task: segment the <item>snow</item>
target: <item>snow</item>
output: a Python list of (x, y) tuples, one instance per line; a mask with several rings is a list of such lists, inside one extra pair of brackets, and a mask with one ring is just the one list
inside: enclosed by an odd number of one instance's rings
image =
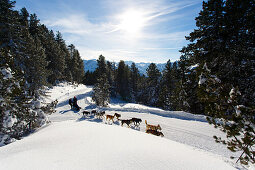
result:
[(183, 144), (130, 129), (116, 126), (111, 126), (99, 123), (84, 121), (66, 121), (53, 124), (22, 140), (6, 146), (0, 150), (0, 160), (1, 168), (10, 170), (19, 168), (20, 169), (147, 169), (145, 170), (154, 169), (223, 169), (225, 170), (234, 168), (220, 159), (215, 157), (211, 154), (197, 150), (193, 148)]
[(5, 117), (4, 115), (3, 127), (8, 128), (12, 127), (14, 124), (14, 123), (18, 122), (17, 121), (16, 117), (9, 116), (10, 114), (10, 110), (6, 111), (4, 113)]
[(41, 102), (39, 101), (34, 101), (34, 107), (37, 109), (41, 108)]
[(204, 84), (207, 80), (203, 74), (202, 73), (199, 77), (199, 81), (198, 84), (200, 85)]
[(215, 84), (216, 83), (221, 83), (221, 81), (217, 76), (213, 75), (210, 76), (214, 79)]
[[(231, 156), (239, 156), (240, 153), (233, 154), (222, 145), (214, 142), (213, 136), (216, 135), (224, 138), (224, 134), (207, 123), (204, 115), (195, 115), (180, 111), (165, 111), (160, 109), (132, 103), (126, 103), (116, 99), (111, 99), (111, 104), (106, 108), (98, 108), (92, 101), (90, 96), (92, 91), (92, 87), (81, 85), (77, 86), (66, 83), (63, 83), (48, 90), (48, 97), (42, 101), (48, 103), (57, 99), (59, 102), (56, 109), (57, 111), (49, 116), (51, 123), (25, 138), (0, 148), (0, 161), (1, 169), (88, 169), (194, 169), (245, 169), (242, 165), (235, 164), (235, 160), (228, 159)], [(118, 121), (111, 123), (105, 120), (97, 119), (93, 116), (83, 117), (81, 111), (94, 109), (102, 110), (111, 115), (115, 113), (121, 114), (121, 119), (128, 119), (134, 117), (143, 119), (139, 128), (128, 128), (125, 126), (121, 127)], [(150, 124), (160, 124), (164, 138), (145, 133), (145, 119)], [(68, 99), (75, 96), (78, 98), (78, 105), (82, 108), (80, 112), (70, 110), (68, 103)], [(255, 169), (253, 166), (247, 167), (247, 169)]]
[(2, 68), (1, 71), (3, 75), (3, 78), (4, 80), (13, 78), (11, 71), (11, 69), (9, 68)]
[(208, 69), (206, 62), (203, 67), (203, 69), (210, 73), (211, 71), (212, 70)]
[(192, 70), (196, 69), (199, 65), (200, 64), (198, 64), (194, 64), (196, 65), (192, 65), (187, 69)]

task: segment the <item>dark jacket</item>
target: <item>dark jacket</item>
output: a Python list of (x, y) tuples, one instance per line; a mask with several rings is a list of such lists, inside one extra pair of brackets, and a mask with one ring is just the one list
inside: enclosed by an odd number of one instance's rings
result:
[(75, 96), (73, 99), (73, 105), (76, 106), (77, 106), (77, 98)]
[(73, 102), (71, 98), (69, 100), (69, 105), (71, 105), (72, 107), (73, 103)]

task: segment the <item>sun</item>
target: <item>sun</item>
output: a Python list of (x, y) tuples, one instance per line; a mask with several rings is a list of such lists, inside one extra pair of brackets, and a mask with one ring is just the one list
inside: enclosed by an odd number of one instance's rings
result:
[(118, 17), (120, 22), (118, 26), (118, 29), (125, 32), (130, 35), (137, 35), (142, 32), (141, 31), (145, 25), (146, 23), (146, 17), (144, 13), (140, 11), (137, 11), (132, 9), (125, 12)]

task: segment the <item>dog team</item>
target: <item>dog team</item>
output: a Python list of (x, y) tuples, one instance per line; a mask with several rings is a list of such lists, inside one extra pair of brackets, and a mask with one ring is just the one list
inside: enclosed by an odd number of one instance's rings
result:
[[(90, 115), (93, 115), (99, 119), (103, 119), (105, 116), (105, 120), (108, 121), (114, 122), (114, 120), (115, 116), (117, 120), (120, 121), (122, 127), (125, 123), (129, 128), (132, 123), (135, 127), (139, 127), (141, 122), (142, 122), (142, 119), (138, 118), (126, 119), (120, 119), (121, 115), (117, 113), (116, 113), (113, 115), (111, 115), (105, 114), (105, 111), (101, 111), (93, 110), (91, 112), (87, 111), (83, 111), (83, 117)], [(159, 124), (157, 125), (152, 125), (147, 123), (147, 120), (145, 120), (146, 128), (146, 133), (152, 134), (154, 135), (163, 137), (164, 136), (162, 132), (160, 131), (162, 130)]]

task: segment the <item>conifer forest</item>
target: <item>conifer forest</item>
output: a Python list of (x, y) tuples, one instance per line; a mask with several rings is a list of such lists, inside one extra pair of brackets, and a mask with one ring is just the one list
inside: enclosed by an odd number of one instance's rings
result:
[(175, 61), (168, 60), (163, 71), (159, 70), (155, 63), (151, 63), (146, 70), (146, 74), (141, 74), (134, 61), (130, 67), (122, 59), (118, 62), (108, 61), (104, 53), (97, 58), (97, 67), (94, 72), (84, 71), (84, 65), (82, 57), (74, 44), (66, 44), (60, 31), (55, 32), (40, 22), (39, 17), (34, 13), (30, 13), (25, 7), (20, 10), (15, 10), (15, 1), (5, 0), (0, 0), (0, 107), (0, 140), (7, 144), (19, 139), (33, 132), (40, 127), (48, 123), (47, 115), (52, 113), (57, 103), (52, 103), (42, 107), (39, 101), (41, 96), (47, 96), (44, 90), (61, 82), (69, 82), (73, 84), (82, 84), (93, 87), (92, 100), (100, 107), (107, 107), (113, 97), (127, 102), (141, 104), (171, 111), (183, 111), (194, 114), (205, 115), (209, 124), (225, 133), (226, 138), (215, 136), (211, 139), (225, 146), (233, 152), (242, 151), (242, 153), (238, 159), (242, 164), (255, 163), (255, 0), (213, 0), (203, 1), (201, 11), (195, 19), (196, 28), (185, 37), (188, 44), (179, 50), (181, 54), (179, 60)]

